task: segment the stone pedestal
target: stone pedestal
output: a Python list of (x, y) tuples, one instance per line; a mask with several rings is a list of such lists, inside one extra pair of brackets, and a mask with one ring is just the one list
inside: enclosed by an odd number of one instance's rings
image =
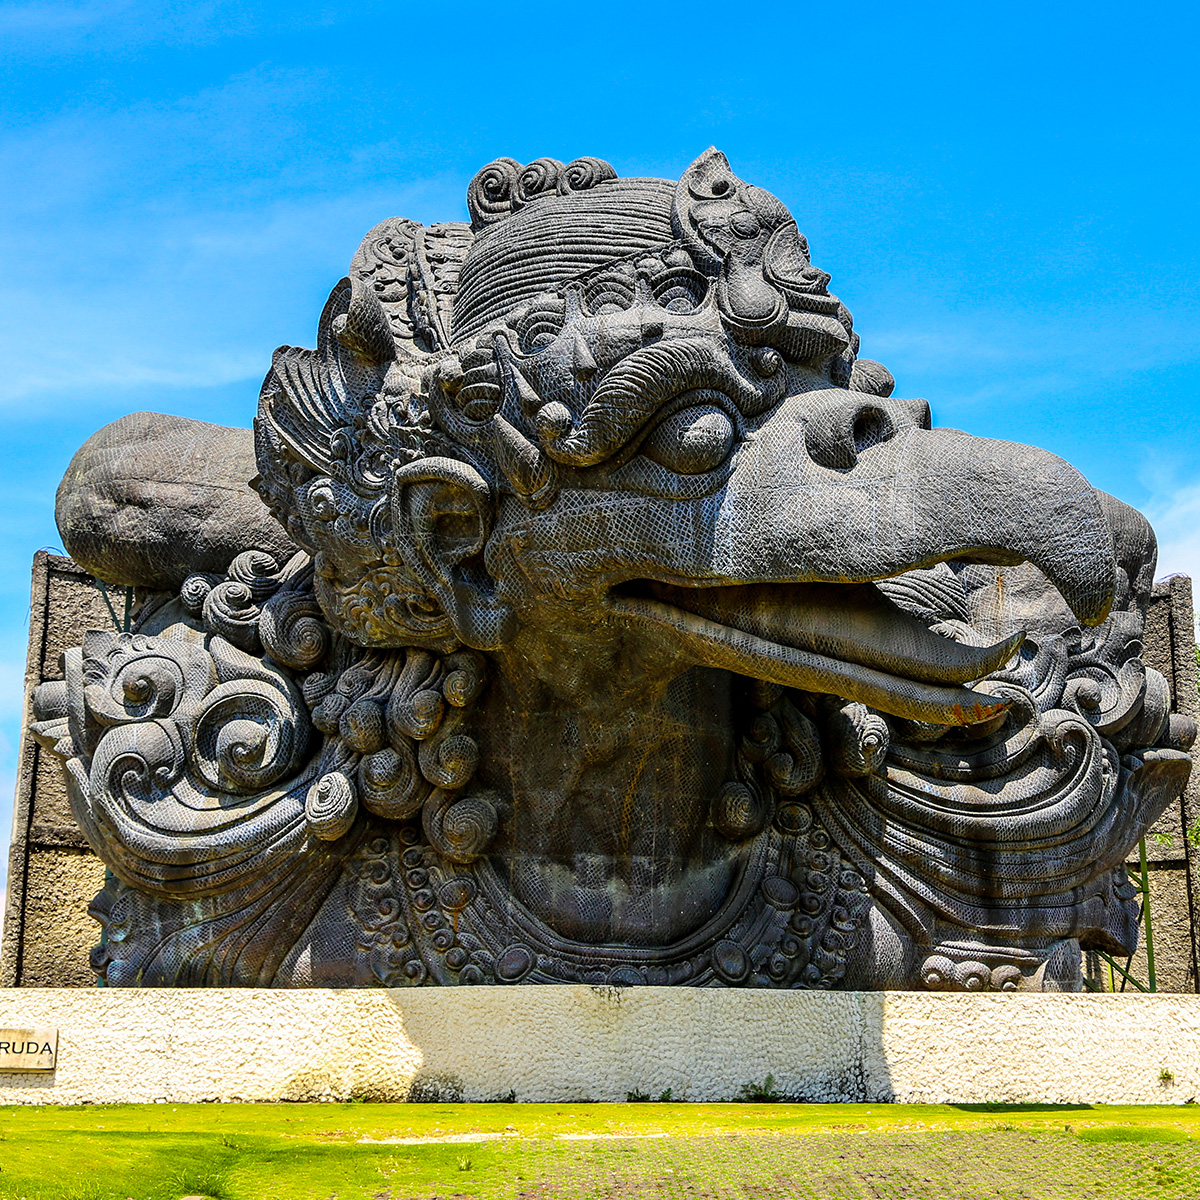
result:
[(625, 1101), (631, 1093), (686, 1101), (725, 1102), (767, 1082), (784, 1099), (825, 1102), (1014, 1103), (1186, 1103), (1200, 1096), (1200, 998), (1170, 995), (838, 993), (640, 987), (519, 986), (404, 990), (11, 990), (0, 993), (0, 1028), (58, 1030), (57, 1069), (51, 1074), (0, 1074), (0, 1104), (241, 1101)]

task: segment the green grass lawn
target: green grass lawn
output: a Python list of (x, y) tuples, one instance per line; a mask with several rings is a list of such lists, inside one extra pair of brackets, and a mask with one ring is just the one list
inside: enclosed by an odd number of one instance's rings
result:
[(936, 1200), (1064, 1200), (1075, 1197), (1200, 1197), (1200, 1107), (790, 1105), (786, 1104), (363, 1105), (170, 1105), (0, 1108), (0, 1197), (9, 1200), (174, 1200), (190, 1195), (223, 1200), (399, 1200), (413, 1198), (547, 1200), (572, 1197), (789, 1197)]

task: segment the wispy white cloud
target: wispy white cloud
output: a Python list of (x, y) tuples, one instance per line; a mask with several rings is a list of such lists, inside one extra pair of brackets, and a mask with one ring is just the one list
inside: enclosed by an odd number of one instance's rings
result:
[(103, 2), (65, 3), (25, 3), (0, 5), (0, 34), (61, 36), (94, 28), (106, 22), (119, 21), (123, 13), (135, 7), (131, 0), (103, 0)]
[(1200, 480), (1177, 488), (1166, 494), (1155, 494), (1145, 507), (1145, 511), (1156, 531), (1159, 542), (1158, 573), (1160, 577), (1171, 573), (1183, 573), (1189, 575), (1200, 590)]
[(0, 4), (0, 36), (11, 35), (23, 39), (11, 47), (13, 53), (34, 51), (58, 57), (90, 52), (126, 56), (148, 45), (200, 45), (222, 40), (291, 29), (321, 28), (348, 18), (343, 8), (327, 0), (298, 0), (283, 12), (270, 12), (232, 0), (66, 0), (58, 3), (46, 2)]
[[(261, 378), (275, 344), (311, 341), (324, 294), (345, 269), (361, 235), (387, 214), (443, 218), (462, 207), (462, 182), (434, 179), (388, 189), (361, 179), (350, 162), (342, 175), (305, 178), (299, 132), (289, 114), (320, 82), (319, 72), (246, 74), (195, 96), (112, 114), (76, 112), (0, 139), (0, 173), (22, 183), (0, 197), (0, 303), (9, 318), (0, 325), (0, 355), (8, 366), (0, 381), (0, 407), (45, 394), (76, 396), (85, 404), (90, 390), (122, 387), (203, 387)], [(250, 159), (256, 168), (243, 183), (230, 181)], [(156, 179), (154, 190), (129, 189), (142, 176)]]
[(1098, 388), (1110, 379), (1143, 369), (1150, 361), (1157, 367), (1194, 361), (1200, 356), (1200, 325), (1194, 314), (1182, 313), (1178, 305), (1158, 311), (1145, 307), (1133, 314), (1123, 306), (1098, 306), (1083, 312), (1076, 304), (1063, 311), (1051, 305), (1042, 310), (1003, 314), (994, 311), (945, 313), (926, 303), (896, 304), (890, 310), (907, 318), (862, 328), (863, 356), (881, 359), (901, 381), (933, 381), (978, 378), (978, 385), (956, 388), (955, 400), (958, 405), (985, 404), (1021, 387), (1039, 393), (1059, 393)]

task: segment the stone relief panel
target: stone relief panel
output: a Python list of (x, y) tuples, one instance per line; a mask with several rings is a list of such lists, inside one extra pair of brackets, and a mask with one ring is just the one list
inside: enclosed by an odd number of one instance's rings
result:
[[(370, 232), (321, 316), (315, 350), (280, 348), (263, 385), (252, 441), (257, 473), (223, 519), (203, 478), (204, 552), (190, 555), (188, 489), (207, 444), (231, 472), (252, 435), (168, 418), (105, 430), (79, 452), (60, 493), (60, 528), (69, 551), (99, 576), (152, 587), (130, 633), (90, 632), (36, 696), (36, 737), (64, 760), (73, 812), (113, 876), (92, 907), (106, 934), (92, 961), (109, 985), (327, 986), (566, 982), (798, 988), (1079, 989), (1081, 950), (1133, 951), (1138, 910), (1125, 856), (1187, 783), (1195, 729), (1141, 653), (1157, 550), (1148, 522), (1048, 452), (934, 427), (924, 400), (894, 398), (890, 372), (858, 356), (859, 336), (787, 209), (710, 149), (677, 181), (621, 178), (602, 160), (494, 162), (469, 185), (470, 225), (387, 220)], [(110, 458), (121, 445), (141, 445), (137, 480), (113, 503)]]

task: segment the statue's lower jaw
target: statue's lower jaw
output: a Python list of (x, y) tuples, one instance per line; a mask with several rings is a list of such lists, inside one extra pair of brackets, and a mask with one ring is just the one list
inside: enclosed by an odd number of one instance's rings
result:
[[(1019, 632), (990, 647), (969, 647), (928, 631), (921, 623), (889, 602), (870, 585), (765, 585), (689, 588), (649, 585), (616, 590), (610, 597), (611, 606), (622, 615), (670, 628), (682, 636), (699, 663), (796, 689), (847, 697), (896, 716), (934, 724), (965, 726), (988, 721), (1006, 710), (1007, 702), (960, 685), (1001, 668), (1019, 648), (1025, 636)], [(839, 656), (819, 652), (835, 648)]]

